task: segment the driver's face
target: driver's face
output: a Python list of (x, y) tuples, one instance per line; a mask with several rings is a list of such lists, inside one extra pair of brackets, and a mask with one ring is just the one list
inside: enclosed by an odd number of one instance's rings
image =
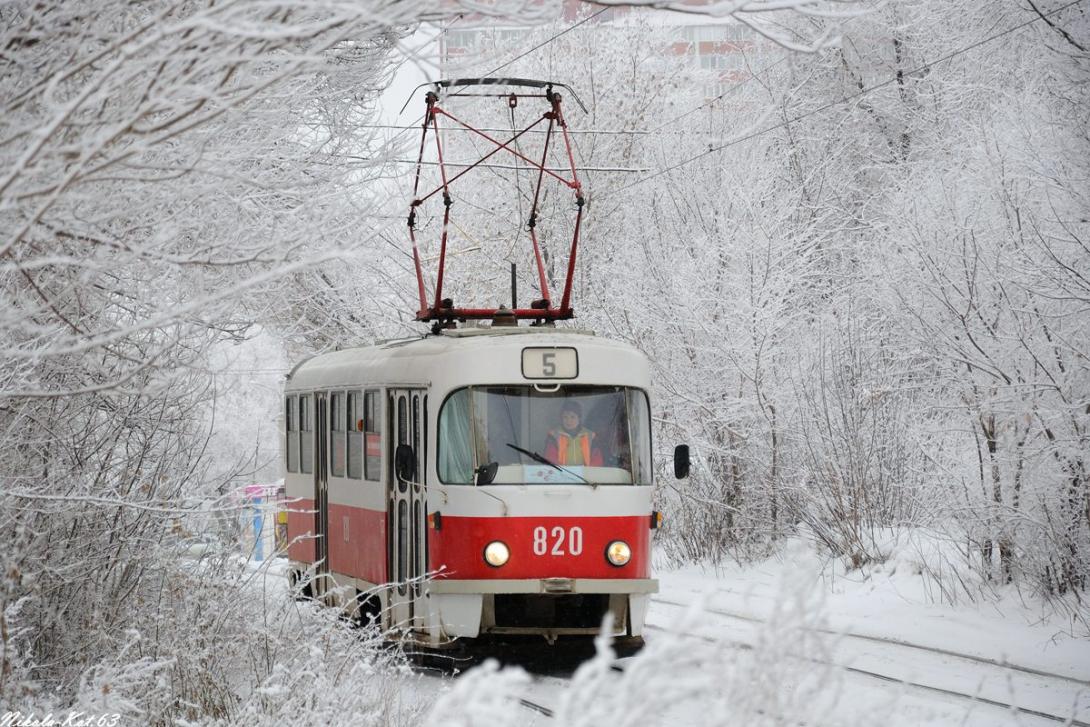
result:
[(570, 430), (574, 430), (579, 427), (580, 419), (578, 414), (572, 411), (565, 411), (562, 415), (562, 423), (565, 429)]

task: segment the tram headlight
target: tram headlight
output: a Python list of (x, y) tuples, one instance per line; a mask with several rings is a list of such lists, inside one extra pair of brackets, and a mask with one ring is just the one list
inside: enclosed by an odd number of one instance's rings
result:
[(607, 546), (606, 553), (607, 560), (613, 565), (619, 567), (626, 565), (631, 560), (631, 550), (628, 544), (623, 541), (613, 541)]
[(493, 541), (487, 545), (484, 551), (484, 559), (488, 565), (498, 568), (506, 564), (510, 556), (509, 548), (502, 541)]

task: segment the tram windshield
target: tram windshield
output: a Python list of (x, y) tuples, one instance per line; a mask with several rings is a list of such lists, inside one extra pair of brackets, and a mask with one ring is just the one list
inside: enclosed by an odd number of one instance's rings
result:
[(439, 416), (438, 470), (440, 481), (449, 484), (472, 484), (478, 481), (477, 470), (496, 464), (496, 474), (489, 484), (559, 484), (646, 485), (651, 483), (649, 411), (646, 395), (640, 390), (624, 387), (560, 385), (556, 390), (543, 391), (534, 386), (473, 386), (454, 391), (445, 402)]

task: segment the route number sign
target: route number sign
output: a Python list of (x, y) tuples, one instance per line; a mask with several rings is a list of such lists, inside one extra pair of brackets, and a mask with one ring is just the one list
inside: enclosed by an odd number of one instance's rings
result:
[(578, 375), (578, 358), (576, 349), (559, 347), (535, 347), (522, 349), (522, 372), (524, 377), (528, 379), (575, 379)]

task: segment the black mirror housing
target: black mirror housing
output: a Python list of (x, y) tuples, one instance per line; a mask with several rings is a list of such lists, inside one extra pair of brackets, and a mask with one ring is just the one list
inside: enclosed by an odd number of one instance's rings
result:
[(684, 444), (675, 446), (674, 457), (674, 474), (676, 479), (683, 479), (689, 476), (691, 467), (689, 446)]
[(489, 462), (477, 468), (476, 473), (476, 485), (487, 485), (493, 482), (498, 472), (498, 462)]

